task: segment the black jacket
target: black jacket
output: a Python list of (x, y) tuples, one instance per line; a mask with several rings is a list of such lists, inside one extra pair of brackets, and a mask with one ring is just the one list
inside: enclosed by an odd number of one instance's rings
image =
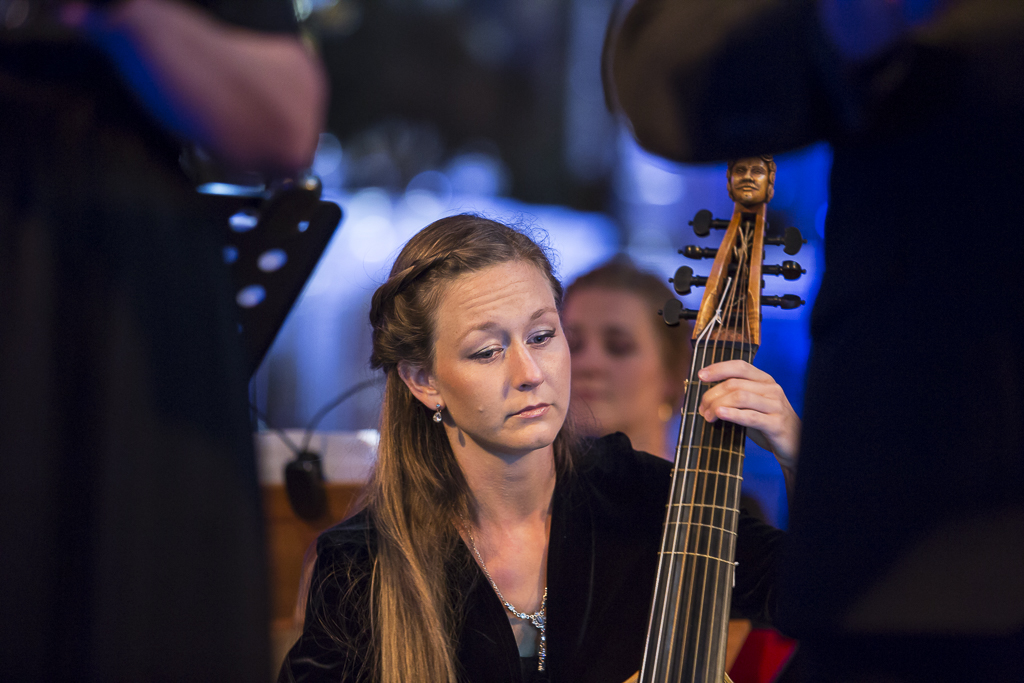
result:
[[(642, 654), (670, 479), (671, 463), (632, 449), (625, 435), (615, 434), (593, 442), (574, 475), (559, 479), (555, 489), (548, 559), (547, 675), (550, 681), (620, 683), (638, 670)], [(357, 633), (366, 617), (365, 598), (369, 583), (364, 570), (371, 561), (376, 533), (366, 510), (321, 535), (304, 632), (285, 660), (279, 682), (362, 681), (359, 672), (367, 647), (342, 648), (325, 629), (324, 622), (333, 623), (337, 629)], [(517, 683), (522, 680), (518, 650), (505, 610), (463, 544), (449, 563), (453, 594), (465, 597), (458, 652), (464, 680), (476, 683)], [(741, 513), (736, 557), (738, 562), (733, 600), (733, 615), (769, 621), (775, 555), (783, 533)], [(339, 608), (345, 595), (349, 609), (338, 615), (317, 609), (320, 603)]]

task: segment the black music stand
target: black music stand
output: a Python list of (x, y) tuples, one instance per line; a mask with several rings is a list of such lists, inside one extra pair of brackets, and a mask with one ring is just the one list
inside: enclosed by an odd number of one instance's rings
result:
[(237, 303), (247, 371), (250, 378), (257, 370), (341, 221), (342, 211), (336, 203), (320, 200), (322, 188), (318, 177), (310, 177), (279, 182), (268, 189), (208, 183), (199, 187), (225, 226), (224, 258), (229, 265)]

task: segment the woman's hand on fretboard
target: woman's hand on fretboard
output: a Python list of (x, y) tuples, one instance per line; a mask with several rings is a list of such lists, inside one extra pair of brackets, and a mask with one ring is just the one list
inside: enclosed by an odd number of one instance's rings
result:
[(703, 382), (714, 383), (704, 394), (698, 410), (705, 421), (712, 422), (721, 419), (747, 427), (749, 436), (760, 446), (771, 451), (787, 474), (795, 472), (799, 449), (801, 422), (781, 388), (770, 375), (741, 360), (731, 360), (710, 365), (699, 371), (698, 375)]

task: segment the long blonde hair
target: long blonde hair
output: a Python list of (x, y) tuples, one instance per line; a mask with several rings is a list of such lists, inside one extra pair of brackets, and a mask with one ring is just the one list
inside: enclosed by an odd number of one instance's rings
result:
[[(501, 263), (518, 261), (534, 264), (549, 280), (557, 305), (561, 308), (563, 290), (543, 249), (521, 231), (476, 215), (459, 215), (437, 220), (414, 236), (403, 249), (391, 271), (390, 277), (373, 295), (370, 317), (373, 333), (372, 367), (384, 369), (387, 378), (381, 417), (378, 459), (364, 499), (379, 536), (371, 581), (371, 635), (376, 679), (383, 683), (423, 681), (456, 683), (458, 673), (455, 652), (461, 606), (452, 603), (446, 580), (445, 562), (451, 557), (459, 538), (454, 521), (469, 516), (469, 489), (443, 429), (433, 422), (431, 412), (416, 400), (397, 373), (399, 361), (432, 369), (434, 356), (434, 314), (449, 284), (460, 275)], [(572, 468), (571, 426), (564, 425), (554, 443), (556, 469), (563, 474)]]

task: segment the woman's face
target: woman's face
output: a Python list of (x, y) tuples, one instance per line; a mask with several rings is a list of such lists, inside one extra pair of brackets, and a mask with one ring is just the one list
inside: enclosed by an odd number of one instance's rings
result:
[(568, 348), (549, 281), (538, 268), (529, 263), (509, 262), (460, 276), (446, 289), (435, 316), (435, 362), (429, 378), (448, 414), (445, 423), (454, 444), (472, 444), (494, 454), (519, 455), (550, 446), (561, 428), (568, 410), (570, 389), (570, 361)]
[(584, 430), (595, 421), (596, 435), (619, 431), (636, 435), (639, 425), (649, 424), (659, 416), (659, 408), (669, 399), (671, 383), (663, 366), (660, 344), (654, 326), (658, 322), (655, 311), (638, 295), (622, 290), (593, 287), (573, 291), (564, 307), (564, 322), (572, 356), (572, 403)]

